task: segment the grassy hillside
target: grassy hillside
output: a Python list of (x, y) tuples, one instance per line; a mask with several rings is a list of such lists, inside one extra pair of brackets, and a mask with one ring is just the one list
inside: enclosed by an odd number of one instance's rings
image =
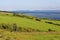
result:
[[(2, 12), (0, 14), (0, 40), (59, 40), (60, 38), (60, 21), (58, 20), (54, 20), (42, 19), (29, 16), (23, 15), (19, 15), (21, 16), (17, 15), (17, 16), (10, 13), (6, 13)], [(11, 31), (14, 30), (16, 31)], [(15, 26), (15, 30), (14, 28)]]
[[(40, 21), (38, 21), (34, 19), (29, 19), (25, 17), (17, 17), (17, 16), (12, 16), (12, 15), (9, 16), (9, 15), (6, 15), (4, 14), (4, 15), (0, 14), (0, 25), (1, 23), (4, 23), (4, 24), (11, 24), (11, 25), (15, 23), (17, 25), (17, 27), (23, 27), (23, 28), (32, 28), (32, 29), (37, 29), (42, 31), (48, 31), (48, 29), (52, 29), (52, 30), (59, 31), (60, 32), (60, 26), (59, 25), (60, 25), (60, 21), (56, 21), (56, 20), (47, 20), (47, 19), (40, 19)], [(46, 22), (52, 22), (51, 24), (50, 23), (46, 23)], [(54, 25), (54, 24), (59, 24), (59, 25)], [(53, 23), (55, 23), (53, 24)]]

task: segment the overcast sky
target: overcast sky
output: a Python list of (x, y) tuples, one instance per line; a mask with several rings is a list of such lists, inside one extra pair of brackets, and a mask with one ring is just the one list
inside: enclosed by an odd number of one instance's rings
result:
[(0, 0), (0, 10), (59, 10), (60, 8), (60, 0)]

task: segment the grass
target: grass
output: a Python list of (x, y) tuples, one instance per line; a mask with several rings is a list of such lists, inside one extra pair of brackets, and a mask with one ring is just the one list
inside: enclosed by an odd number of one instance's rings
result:
[[(41, 32), (43, 33), (39, 32), (9, 32), (5, 30), (6, 31), (0, 30), (1, 33), (0, 34), (1, 35), (0, 38), (2, 40), (60, 40), (60, 33), (59, 32), (55, 33), (57, 32)], [(6, 33), (5, 34), (5, 32), (6, 32)]]
[[(31, 19), (30, 15), (29, 17), (18, 17), (18, 16), (12, 16), (13, 14), (8, 14), (8, 13), (7, 14), (4, 14), (4, 12), (0, 13), (0, 40), (60, 40), (60, 26), (57, 25), (54, 25), (54, 24), (60, 24), (60, 21), (57, 20), (39, 19), (41, 21), (35, 20), (36, 18), (33, 17), (33, 19)], [(30, 28), (32, 28), (30, 30), (34, 29), (34, 30), (40, 30), (40, 32), (32, 31), (32, 32), (23, 32), (23, 31), (22, 32), (18, 32), (16, 31), (16, 32), (13, 31), (13, 32), (10, 32), (11, 31), (5, 30), (5, 29), (1, 29), (1, 24), (5, 24), (8, 25), (9, 27), (13, 27), (13, 25), (12, 24), (16, 24), (17, 25), (17, 28), (22, 27), (23, 28), (23, 30), (26, 29), (26, 30)], [(51, 22), (54, 23), (54, 24), (50, 24), (45, 22)], [(48, 32), (48, 29), (51, 29), (52, 30), (52, 32)], [(53, 32), (53, 30), (55, 30), (55, 32)], [(7, 14), (8, 14), (8, 15)], [(30, 17), (30, 18), (29, 17)], [(9, 25), (8, 24), (9, 24)]]
[(16, 23), (18, 27), (30, 28), (37, 29), (44, 31), (48, 31), (49, 28), (55, 30), (59, 32), (60, 30), (60, 26), (55, 25), (51, 24), (48, 24), (44, 22), (46, 21), (50, 21), (48, 22), (52, 21), (51, 22), (59, 24), (60, 22), (60, 21), (48, 20), (44, 20), (42, 19), (41, 21), (37, 21), (32, 19), (33, 20), (25, 18), (24, 18), (13, 16), (0, 16), (0, 25), (2, 23), (9, 24)]

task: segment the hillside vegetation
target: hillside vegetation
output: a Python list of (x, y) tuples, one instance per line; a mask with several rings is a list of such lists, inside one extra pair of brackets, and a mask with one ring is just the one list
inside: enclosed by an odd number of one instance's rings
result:
[(0, 35), (1, 33), (0, 38), (2, 40), (59, 40), (60, 38), (60, 32), (59, 34), (60, 30), (60, 21), (58, 20), (52, 20), (40, 18), (35, 17), (22, 14), (11, 13), (1, 12), (0, 13)]

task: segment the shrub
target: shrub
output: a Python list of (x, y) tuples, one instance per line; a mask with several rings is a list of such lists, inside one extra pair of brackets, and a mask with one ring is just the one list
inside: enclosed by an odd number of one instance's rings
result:
[(50, 32), (55, 32), (55, 30), (49, 29), (47, 30)]
[(33, 17), (29, 16), (24, 16), (28, 19), (33, 19)]
[(49, 29), (48, 29), (49, 32), (53, 30)]
[(60, 26), (60, 24), (58, 24), (51, 22), (44, 22), (47, 23), (55, 25)]
[(53, 24), (59, 26), (60, 26), (60, 24)]
[(35, 31), (40, 32), (42, 32), (38, 29)]
[(25, 32), (26, 30), (26, 29), (22, 27), (18, 27), (17, 30), (17, 31), (21, 32)]
[(15, 16), (22, 17), (26, 17), (23, 15), (17, 15)]
[(34, 20), (39, 21), (41, 20), (37, 18)]
[(13, 13), (13, 16), (16, 16), (17, 14), (18, 13)]
[(1, 26), (3, 29), (7, 29), (8, 27), (6, 24), (2, 23)]
[(14, 22), (13, 27), (13, 31), (16, 31), (17, 30), (17, 26)]
[(26, 32), (31, 32), (31, 30), (32, 29), (28, 28), (24, 30), (26, 30)]
[[(6, 24), (2, 23), (1, 25), (0, 23), (1, 28), (0, 26), (1, 29), (5, 29), (11, 32), (15, 31), (14, 32), (16, 31), (19, 32), (40, 32), (40, 30), (39, 29), (27, 28), (22, 27), (18, 27), (16, 23), (8, 24)], [(51, 29), (47, 30), (50, 31), (51, 31)]]
[(8, 15), (7, 13), (6, 15)]
[(53, 22), (44, 22), (46, 23), (53, 24)]

